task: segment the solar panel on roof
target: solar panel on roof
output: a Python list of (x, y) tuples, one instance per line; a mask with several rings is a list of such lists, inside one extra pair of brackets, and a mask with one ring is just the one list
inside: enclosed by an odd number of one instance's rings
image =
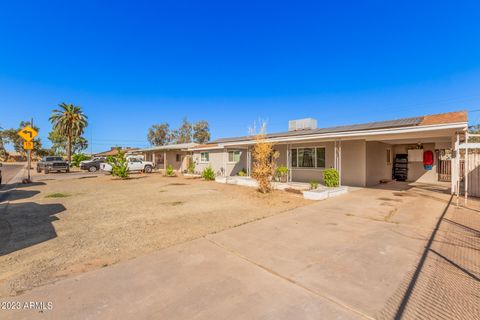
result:
[[(401, 119), (366, 123), (364, 124), (358, 124), (315, 129), (294, 131), (267, 134), (266, 137), (271, 138), (287, 137), (308, 135), (313, 134), (322, 134), (342, 132), (360, 131), (367, 130), (371, 130), (389, 128), (396, 128), (401, 127), (414, 126), (420, 124), (424, 117), (414, 117), (412, 118), (407, 118)], [(251, 136), (245, 136), (241, 137), (223, 138), (214, 141), (211, 143), (221, 143), (242, 141), (251, 139)]]

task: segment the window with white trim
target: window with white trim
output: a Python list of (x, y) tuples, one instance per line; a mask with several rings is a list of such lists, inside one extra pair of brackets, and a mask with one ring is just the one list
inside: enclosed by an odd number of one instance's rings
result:
[(209, 162), (209, 152), (201, 152), (200, 155), (200, 161), (203, 162)]
[(241, 155), (241, 151), (237, 150), (231, 150), (233, 151), (228, 151), (228, 162), (233, 163), (238, 163), (240, 160)]
[(295, 148), (291, 149), (291, 164), (292, 168), (325, 168), (325, 147), (309, 147), (307, 148)]

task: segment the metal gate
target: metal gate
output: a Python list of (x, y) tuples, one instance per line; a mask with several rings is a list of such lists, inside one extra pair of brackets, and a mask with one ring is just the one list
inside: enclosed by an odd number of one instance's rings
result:
[(447, 160), (440, 160), (439, 159), (437, 168), (438, 172), (438, 180), (444, 182), (451, 182), (451, 166), (452, 161), (449, 159)]
[(457, 134), (457, 140), (455, 144), (454, 157), (452, 161), (452, 193), (456, 194), (458, 199), (459, 195), (464, 194), (466, 202), (469, 196), (480, 197), (480, 142), (470, 142), (470, 139), (476, 140), (480, 140), (480, 134), (473, 134), (465, 133), (464, 141), (460, 144), (460, 136)]

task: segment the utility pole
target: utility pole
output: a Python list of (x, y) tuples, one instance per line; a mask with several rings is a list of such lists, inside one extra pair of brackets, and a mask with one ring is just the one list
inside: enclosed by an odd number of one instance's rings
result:
[[(31, 166), (31, 154), (32, 150), (30, 148), (28, 151), (28, 158), (27, 179), (30, 184), (31, 178), (30, 172)], [(30, 125), (33, 129), (33, 116), (31, 119)]]

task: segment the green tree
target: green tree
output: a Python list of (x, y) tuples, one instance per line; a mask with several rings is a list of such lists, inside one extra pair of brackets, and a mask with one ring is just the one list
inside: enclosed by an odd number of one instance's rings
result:
[(60, 109), (54, 109), (49, 119), (53, 125), (53, 129), (62, 135), (67, 138), (67, 158), (69, 163), (71, 162), (72, 148), (74, 138), (80, 137), (83, 133), (88, 124), (87, 121), (87, 117), (82, 111), (81, 107), (70, 104), (62, 103), (58, 105)]
[[(480, 124), (476, 124), (478, 125), (473, 125), (469, 127), (469, 133), (474, 134), (480, 134)], [(480, 142), (480, 137), (473, 137), (469, 139), (469, 142), (476, 143)]]
[(175, 137), (176, 143), (180, 144), (181, 143), (188, 143), (192, 142), (192, 124), (188, 121), (189, 120), (185, 117), (182, 122), (182, 124), (179, 128), (179, 129), (175, 131), (176, 133)]
[[(67, 151), (68, 147), (68, 142), (67, 138), (56, 130), (53, 130), (49, 133), (48, 138), (52, 144), (51, 148), (54, 155), (65, 155)], [(72, 154), (78, 153), (87, 149), (88, 147), (88, 140), (81, 136), (73, 138), (72, 143)]]
[(193, 125), (193, 142), (201, 144), (206, 143), (211, 140), (210, 139), (210, 134), (209, 123), (206, 121), (202, 120), (197, 122)]
[[(13, 128), (2, 131), (2, 135), (5, 140), (9, 142), (13, 146), (15, 151), (21, 154), (23, 158), (26, 158), (26, 152), (23, 147), (24, 140), (17, 133), (26, 126), (31, 126), (35, 131), (39, 132), (41, 130), (36, 126), (32, 126), (30, 121), (21, 121), (18, 128)], [(40, 151), (42, 147), (41, 139), (37, 137), (33, 140), (34, 146), (33, 144), (32, 155), (39, 155)]]
[(0, 159), (5, 161), (8, 155), (8, 154), (5, 148), (5, 139), (4, 135), (3, 128), (0, 127)]
[(166, 144), (170, 143), (172, 138), (169, 124), (165, 122), (160, 124), (155, 124), (150, 127), (148, 131), (147, 138), (150, 144), (156, 146), (166, 145)]

